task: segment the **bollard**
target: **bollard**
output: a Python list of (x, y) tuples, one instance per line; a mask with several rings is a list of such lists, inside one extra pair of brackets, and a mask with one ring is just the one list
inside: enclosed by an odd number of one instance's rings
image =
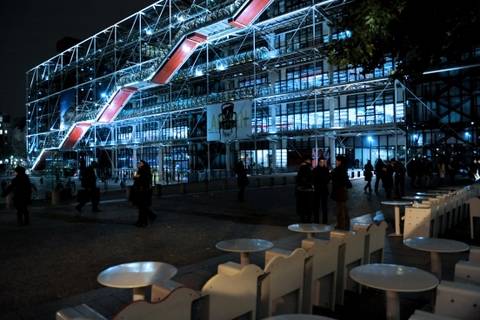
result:
[(361, 176), (361, 172), (359, 171), (357, 171), (357, 177), (360, 177)]
[(354, 178), (354, 171), (352, 171), (351, 174), (351, 178)]

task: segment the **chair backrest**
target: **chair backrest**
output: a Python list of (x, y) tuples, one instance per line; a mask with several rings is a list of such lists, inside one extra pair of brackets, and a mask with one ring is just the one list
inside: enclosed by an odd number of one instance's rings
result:
[(243, 267), (238, 273), (232, 274), (219, 273), (215, 275), (206, 282), (201, 291), (203, 295), (208, 295), (208, 303), (209, 307), (208, 316), (208, 320), (219, 320), (232, 319), (251, 312), (253, 319), (256, 315), (257, 287), (258, 277), (264, 273), (257, 265), (250, 264)]
[(380, 252), (380, 261), (374, 261), (379, 263), (383, 262), (383, 253), (385, 242), (386, 230), (388, 226), (386, 222), (383, 221), (379, 224), (374, 223), (367, 225), (353, 225), (353, 230), (356, 231), (362, 231), (362, 230), (366, 232), (365, 242), (364, 259), (364, 263), (370, 263), (373, 254), (379, 252)]
[(469, 259), (470, 262), (479, 263), (480, 265), (480, 247), (476, 246), (470, 246)]
[(279, 298), (297, 289), (300, 289), (303, 285), (304, 268), (305, 264), (306, 252), (303, 248), (297, 248), (287, 256), (281, 255), (277, 255), (267, 262), (264, 271), (268, 274), (271, 299)]
[(442, 281), (438, 287), (436, 292), (435, 313), (436, 314), (455, 317), (460, 319), (471, 320), (478, 320), (479, 316), (480, 294), (480, 286), (462, 283), (446, 281)]
[(133, 320), (137, 319), (148, 320), (162, 319), (169, 320), (191, 320), (192, 312), (192, 302), (200, 297), (199, 293), (189, 288), (181, 287), (176, 287), (163, 297), (163, 299), (152, 303), (145, 301), (137, 301), (130, 304), (120, 311), (114, 318), (114, 320)]
[(328, 240), (312, 239), (306, 239), (302, 241), (302, 246), (306, 251), (308, 256), (310, 256), (313, 262), (313, 269), (312, 271), (314, 279), (317, 279), (331, 273), (337, 269), (338, 263), (339, 247), (343, 244), (342, 240), (334, 238)]
[(344, 259), (344, 265), (346, 266), (356, 261), (360, 260), (360, 264), (363, 264), (364, 258), (364, 252), (366, 232), (364, 230), (352, 231), (335, 230), (330, 232), (330, 238), (335, 239), (341, 240), (345, 244)]

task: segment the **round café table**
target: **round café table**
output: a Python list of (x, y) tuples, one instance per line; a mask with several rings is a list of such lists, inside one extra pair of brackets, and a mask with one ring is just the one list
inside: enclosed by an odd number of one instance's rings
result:
[(99, 283), (105, 286), (115, 288), (124, 288), (133, 289), (133, 300), (136, 301), (145, 299), (145, 287), (171, 278), (176, 275), (177, 269), (173, 266), (166, 263), (150, 261), (144, 261), (142, 262), (135, 262), (122, 264), (105, 269), (98, 275), (97, 280)]
[(381, 204), (383, 205), (387, 205), (394, 206), (395, 220), (395, 233), (391, 234), (388, 235), (391, 236), (402, 236), (402, 234), (400, 226), (400, 219), (401, 221), (400, 212), (400, 206), (405, 206), (412, 205), (412, 201), (382, 201)]
[(263, 318), (263, 320), (335, 320), (332, 318), (317, 315), (305, 314), (281, 314), (283, 315), (279, 315), (266, 318)]
[(462, 242), (453, 240), (437, 238), (419, 237), (404, 239), (404, 244), (408, 247), (416, 250), (430, 252), (431, 262), (431, 272), (437, 276), (441, 280), (442, 276), (442, 272), (441, 253), (457, 253), (467, 251), (470, 249), (469, 245)]
[(292, 224), (288, 226), (288, 230), (295, 232), (302, 233), (306, 233), (307, 238), (312, 238), (314, 233), (322, 233), (329, 232), (333, 230), (333, 228), (331, 225), (319, 224)]
[(416, 192), (415, 194), (416, 196), (420, 196), (437, 197), (443, 195), (443, 193), (434, 192), (430, 192), (431, 191), (427, 192)]
[(240, 253), (240, 264), (243, 266), (250, 264), (250, 253), (257, 252), (265, 251), (273, 247), (273, 243), (269, 241), (261, 239), (233, 239), (231, 240), (227, 240), (221, 241), (216, 244), (216, 248), (222, 251), (229, 252), (235, 252)]
[(386, 291), (386, 320), (396, 320), (400, 319), (400, 313), (399, 292), (421, 292), (431, 290), (437, 287), (439, 281), (435, 276), (430, 273), (417, 268), (391, 264), (367, 264), (353, 268), (350, 272), (350, 277), (355, 281), (362, 285), (373, 288)]
[(401, 198), (405, 200), (416, 201), (420, 201), (429, 199), (429, 197), (427, 196), (405, 196)]

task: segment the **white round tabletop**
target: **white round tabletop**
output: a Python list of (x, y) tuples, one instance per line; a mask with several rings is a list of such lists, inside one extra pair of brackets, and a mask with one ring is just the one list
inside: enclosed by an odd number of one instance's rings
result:
[(216, 248), (223, 251), (232, 252), (240, 252), (240, 253), (264, 251), (273, 248), (273, 243), (269, 241), (261, 239), (233, 239), (231, 240), (225, 240), (217, 243)]
[(409, 238), (404, 240), (404, 244), (410, 248), (422, 251), (444, 253), (454, 253), (468, 251), (470, 247), (466, 244), (462, 242), (453, 240), (437, 238), (419, 237), (415, 237), (413, 238)]
[(167, 263), (148, 261), (138, 262), (127, 263), (111, 267), (101, 272), (97, 277), (97, 281), (104, 286), (116, 288), (137, 288), (149, 286), (160, 281), (169, 279), (176, 275), (177, 269), (173, 266)]
[(384, 205), (399, 206), (405, 206), (412, 205), (412, 202), (410, 201), (383, 201), (380, 203)]
[(266, 318), (262, 319), (265, 320), (333, 320), (333, 318), (326, 317), (322, 316), (307, 314), (282, 314), (284, 315), (279, 315)]
[(288, 226), (289, 230), (294, 232), (307, 233), (318, 233), (329, 232), (333, 230), (333, 228), (331, 225), (319, 224), (292, 224)]
[(353, 268), (350, 272), (350, 277), (355, 281), (361, 284), (369, 287), (387, 291), (402, 292), (420, 292), (433, 289), (439, 284), (439, 280), (432, 274), (417, 268), (391, 264), (367, 264)]
[(416, 195), (419, 196), (425, 196), (434, 197), (441, 196), (441, 193), (431, 192), (416, 192)]
[(429, 198), (426, 196), (405, 196), (403, 197), (402, 198), (402, 199), (407, 200), (424, 200)]

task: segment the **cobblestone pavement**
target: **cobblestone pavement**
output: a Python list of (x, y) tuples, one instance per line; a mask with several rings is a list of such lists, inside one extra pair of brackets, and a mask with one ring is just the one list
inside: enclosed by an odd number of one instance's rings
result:
[[(35, 205), (31, 210), (32, 216), (31, 226), (17, 227), (14, 211), (0, 210), (0, 261), (0, 279), (0, 319), (41, 319), (31, 313), (32, 307), (56, 301), (65, 301), (72, 297), (78, 297), (87, 292), (93, 292), (90, 297), (103, 294), (113, 289), (103, 288), (96, 282), (96, 277), (100, 271), (112, 265), (132, 261), (153, 260), (167, 262), (183, 269), (188, 283), (188, 273), (185, 268), (207, 261), (215, 263), (217, 258), (226, 255), (215, 248), (215, 243), (224, 239), (244, 237), (262, 238), (275, 241), (293, 236), (285, 226), (296, 221), (294, 190), (292, 185), (271, 187), (249, 188), (246, 193), (247, 202), (237, 203), (235, 191), (164, 196), (153, 200), (153, 208), (159, 215), (154, 224), (144, 229), (135, 227), (136, 211), (121, 194), (113, 193), (103, 197), (106, 201), (101, 204), (102, 213), (90, 213), (90, 207), (85, 207), (81, 216), (77, 217), (73, 204), (54, 206)], [(348, 204), (352, 218), (381, 209), (382, 196), (363, 194), (363, 180), (354, 180)], [(393, 222), (392, 208), (383, 208), (388, 222)], [(330, 206), (330, 222), (335, 223), (333, 202)], [(396, 261), (402, 258), (386, 254), (386, 261)], [(51, 320), (59, 303), (50, 305), (52, 309), (49, 317)], [(426, 256), (419, 264), (425, 264)]]

